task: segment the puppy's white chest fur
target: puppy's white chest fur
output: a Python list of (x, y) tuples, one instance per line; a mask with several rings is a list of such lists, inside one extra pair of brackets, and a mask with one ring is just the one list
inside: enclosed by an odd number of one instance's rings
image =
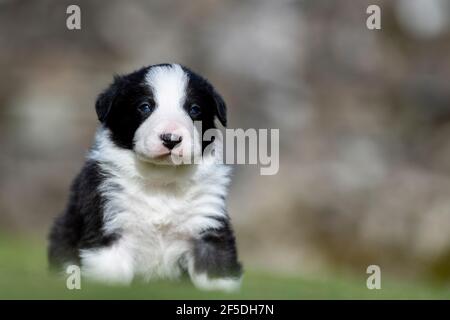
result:
[(170, 278), (179, 276), (181, 269), (186, 262), (191, 240), (199, 236), (202, 230), (219, 226), (218, 221), (213, 218), (222, 216), (224, 203), (220, 196), (208, 192), (207, 188), (199, 186), (192, 191), (192, 185), (188, 188), (181, 188), (175, 185), (152, 188), (135, 182), (123, 184), (120, 193), (112, 196), (111, 202), (122, 202), (122, 206), (115, 204), (116, 208), (121, 208), (119, 212), (111, 212), (112, 218), (107, 217), (105, 226), (109, 231), (120, 233), (121, 237), (120, 241), (122, 245), (127, 247), (133, 257), (135, 272), (147, 278), (159, 277)]

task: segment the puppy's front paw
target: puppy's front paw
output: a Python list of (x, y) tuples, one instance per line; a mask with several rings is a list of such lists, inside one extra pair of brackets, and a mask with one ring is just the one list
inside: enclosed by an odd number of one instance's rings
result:
[(210, 278), (206, 273), (197, 274), (191, 275), (192, 281), (196, 287), (202, 290), (213, 291), (235, 292), (239, 291), (242, 281), (242, 277), (235, 277), (237, 278), (232, 277)]

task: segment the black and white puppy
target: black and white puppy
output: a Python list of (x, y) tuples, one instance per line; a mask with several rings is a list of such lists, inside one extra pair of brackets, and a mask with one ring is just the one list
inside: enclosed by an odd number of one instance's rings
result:
[[(51, 266), (62, 268), (70, 264), (80, 264), (83, 276), (109, 282), (130, 283), (135, 276), (149, 280), (159, 278), (175, 278), (187, 272), (197, 287), (204, 289), (233, 290), (239, 287), (241, 276), (241, 267), (238, 261), (235, 241), (225, 203), (230, 176), (229, 167), (219, 163), (216, 158), (221, 156), (221, 144), (216, 141), (203, 141), (202, 134), (207, 130), (215, 127), (215, 118), (226, 126), (226, 107), (224, 101), (207, 80), (183, 66), (176, 64), (162, 64), (143, 68), (130, 74), (116, 77), (110, 87), (99, 96), (95, 106), (100, 123), (94, 142), (83, 168), (73, 183), (67, 208), (55, 221), (50, 233), (49, 258)], [(176, 157), (185, 159), (200, 155), (212, 144), (216, 152), (204, 154), (200, 164), (178, 164)], [(195, 125), (197, 121), (201, 122), (201, 129)]]

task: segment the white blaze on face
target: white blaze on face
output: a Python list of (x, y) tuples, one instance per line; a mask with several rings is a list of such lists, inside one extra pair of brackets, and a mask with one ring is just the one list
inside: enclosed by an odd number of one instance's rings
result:
[[(156, 163), (167, 164), (180, 163), (180, 159), (184, 163), (192, 163), (192, 158), (201, 154), (201, 145), (198, 131), (194, 126), (193, 122), (183, 107), (186, 100), (188, 81), (188, 76), (179, 65), (174, 64), (166, 66), (160, 66), (151, 68), (146, 76), (146, 82), (152, 90), (156, 108), (137, 130), (134, 139), (136, 152), (141, 159)], [(164, 146), (161, 136), (164, 134), (171, 134), (182, 138), (181, 142), (171, 150)]]

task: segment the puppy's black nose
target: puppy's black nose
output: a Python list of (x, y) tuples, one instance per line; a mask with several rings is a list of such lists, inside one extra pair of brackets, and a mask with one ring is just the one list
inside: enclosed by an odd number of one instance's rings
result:
[(182, 141), (182, 137), (178, 135), (170, 133), (165, 133), (160, 135), (160, 139), (161, 139), (164, 146), (170, 150), (171, 150), (178, 144)]

